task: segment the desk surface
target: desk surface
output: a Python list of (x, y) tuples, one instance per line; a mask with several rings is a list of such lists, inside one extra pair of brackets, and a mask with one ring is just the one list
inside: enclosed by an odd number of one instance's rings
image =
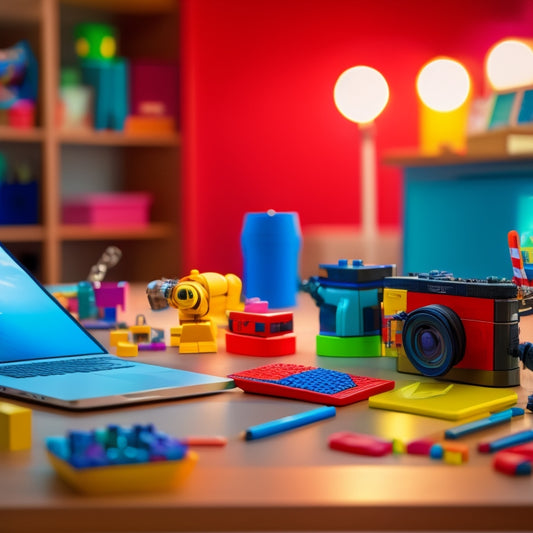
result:
[[(224, 531), (473, 530), (506, 531), (531, 528), (533, 505), (533, 477), (512, 478), (492, 470), (491, 457), (476, 452), (479, 433), (461, 441), (470, 445), (470, 460), (464, 465), (450, 465), (424, 457), (403, 455), (369, 458), (329, 450), (326, 438), (335, 431), (346, 430), (408, 440), (441, 433), (456, 423), (420, 416), (369, 408), (366, 401), (337, 409), (337, 417), (282, 434), (254, 441), (244, 441), (240, 435), (246, 427), (311, 408), (309, 403), (249, 394), (238, 389), (213, 395), (132, 407), (77, 413), (16, 402), (33, 408), (33, 443), (32, 450), (0, 454), (0, 532), (115, 532)], [(43, 441), (47, 435), (63, 435), (68, 429), (90, 429), (109, 424), (154, 423), (158, 429), (178, 437), (194, 434), (224, 435), (229, 439), (226, 447), (199, 450), (200, 460), (186, 484), (175, 492), (124, 496), (88, 497), (75, 493), (56, 476), (46, 458)], [(363, 375), (397, 380), (399, 385), (419, 378), (395, 372), (395, 361), (387, 358), (332, 358), (315, 356), (315, 336), (318, 330), (318, 310), (307, 295), (303, 295), (295, 312), (297, 354), (273, 359), (226, 354), (222, 337), (218, 354), (183, 355), (174, 348), (138, 356), (141, 361), (222, 375), (274, 362), (304, 363)], [(145, 313), (151, 326), (175, 324), (176, 311), (150, 312), (143, 301), (130, 302), (130, 309)], [(483, 438), (491, 439), (533, 426), (533, 415), (527, 413), (523, 418), (483, 433)], [(533, 339), (533, 321), (526, 317), (521, 324), (523, 340)], [(517, 386), (520, 407), (525, 407), (528, 389)], [(96, 335), (107, 342), (106, 333)]]

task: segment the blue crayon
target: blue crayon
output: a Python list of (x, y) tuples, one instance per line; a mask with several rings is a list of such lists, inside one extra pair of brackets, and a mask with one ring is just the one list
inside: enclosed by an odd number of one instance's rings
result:
[(445, 431), (445, 439), (454, 439), (462, 437), (471, 433), (485, 429), (505, 422), (516, 416), (524, 415), (524, 410), (520, 408), (511, 408), (503, 411), (495, 413), (485, 418), (477, 420), (451, 428)]
[(513, 446), (533, 441), (533, 430), (526, 430), (521, 432), (515, 433), (499, 439), (489, 442), (478, 443), (478, 451), (482, 453), (491, 453)]
[(292, 415), (251, 427), (246, 430), (245, 435), (245, 440), (252, 440), (265, 437), (310, 424), (314, 422), (333, 417), (337, 414), (334, 406), (324, 406), (319, 408), (309, 411)]

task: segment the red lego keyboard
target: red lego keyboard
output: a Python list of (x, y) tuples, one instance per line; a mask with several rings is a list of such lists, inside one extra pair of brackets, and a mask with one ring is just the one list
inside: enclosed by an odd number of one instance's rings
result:
[(290, 398), (328, 405), (341, 406), (367, 399), (373, 395), (394, 389), (394, 381), (353, 375), (329, 369), (295, 364), (276, 363), (228, 375), (235, 381), (237, 386), (246, 392)]

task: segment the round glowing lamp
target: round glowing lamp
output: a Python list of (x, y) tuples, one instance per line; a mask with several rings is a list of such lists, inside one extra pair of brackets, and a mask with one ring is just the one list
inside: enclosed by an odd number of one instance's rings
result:
[(488, 80), (492, 88), (496, 90), (505, 90), (533, 84), (533, 41), (528, 40), (510, 39), (505, 39), (495, 44), (489, 51), (487, 55), (485, 69)]
[(465, 67), (455, 60), (448, 58), (436, 58), (425, 65), (420, 71), (416, 80), (416, 90), (421, 102), (420, 113), (420, 140), (422, 152), (433, 154), (440, 153), (444, 151), (460, 152), (464, 150), (465, 146), (467, 121), (468, 117), (468, 103), (471, 92), (471, 84), (470, 77)]
[(381, 73), (370, 67), (361, 65), (353, 67), (343, 72), (338, 78), (334, 88), (334, 101), (337, 108), (342, 115), (349, 120), (361, 124), (371, 123), (384, 109), (389, 99), (389, 88), (385, 79)]
[(361, 198), (360, 202), (361, 222), (361, 229), (364, 240), (365, 252), (371, 259), (376, 241), (377, 229), (376, 168), (375, 139), (373, 122), (385, 108), (389, 99), (389, 87), (383, 75), (375, 69), (364, 65), (360, 65), (348, 69), (341, 74), (337, 80), (334, 89), (334, 101), (338, 110), (344, 117), (360, 126), (361, 136), (360, 140), (361, 160)]
[(423, 103), (430, 108), (436, 111), (445, 112), (453, 111), (465, 103), (470, 91), (470, 78), (466, 69), (458, 62), (452, 59), (440, 58), (429, 62), (420, 70), (416, 83), (417, 92)]

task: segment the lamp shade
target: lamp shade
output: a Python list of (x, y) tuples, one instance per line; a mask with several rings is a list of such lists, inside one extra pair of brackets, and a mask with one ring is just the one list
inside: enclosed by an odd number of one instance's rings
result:
[(337, 80), (334, 89), (334, 101), (337, 108), (342, 115), (349, 120), (356, 123), (363, 124), (372, 122), (383, 110), (387, 104), (389, 97), (389, 87), (383, 75), (375, 69), (367, 66), (360, 65), (350, 68), (342, 73)]
[(485, 69), (487, 78), (492, 88), (496, 90), (505, 90), (533, 84), (533, 41), (529, 40), (515, 39), (505, 39), (495, 44), (489, 51), (486, 57)]
[(417, 93), (424, 104), (432, 110), (442, 112), (449, 112), (459, 108), (466, 101), (470, 91), (470, 77), (466, 69), (458, 61), (448, 58), (437, 58), (427, 63), (419, 72), (416, 82)]

